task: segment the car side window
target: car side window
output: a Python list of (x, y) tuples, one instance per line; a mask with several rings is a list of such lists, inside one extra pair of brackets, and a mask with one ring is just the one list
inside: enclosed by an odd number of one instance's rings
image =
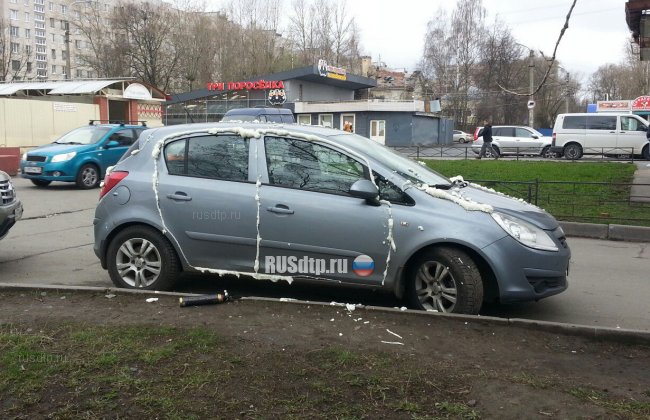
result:
[(513, 127), (496, 127), (498, 128), (494, 128), (494, 136), (507, 137), (512, 137), (514, 136), (514, 132)]
[(164, 153), (169, 173), (173, 175), (177, 175), (233, 181), (248, 181), (249, 151), (249, 140), (239, 136), (229, 135), (222, 135), (218, 136), (199, 136), (172, 142), (166, 145)]
[(597, 116), (587, 116), (587, 129), (598, 130), (616, 130), (617, 118), (616, 116)]
[(288, 138), (266, 137), (265, 142), (266, 159), (270, 184), (290, 188), (342, 195), (347, 195), (353, 183), (361, 179), (365, 179), (365, 167), (359, 162), (344, 154), (313, 142)]
[(133, 130), (129, 128), (130, 129), (122, 129), (115, 132), (111, 134), (109, 140), (113, 141), (117, 141), (121, 146), (129, 146), (133, 144), (136, 138)]
[(565, 116), (563, 122), (562, 129), (587, 129), (587, 116)]
[(533, 137), (533, 133), (523, 128), (516, 128), (515, 131), (515, 137), (526, 138), (531, 138)]
[(641, 131), (646, 132), (646, 127), (642, 123), (635, 118), (631, 117), (621, 116), (621, 129), (624, 131)]
[(413, 205), (415, 204), (412, 198), (409, 196), (398, 187), (394, 184), (382, 176), (373, 171), (373, 175), (377, 186), (379, 190), (379, 194), (380, 200), (385, 200), (391, 202), (392, 204)]

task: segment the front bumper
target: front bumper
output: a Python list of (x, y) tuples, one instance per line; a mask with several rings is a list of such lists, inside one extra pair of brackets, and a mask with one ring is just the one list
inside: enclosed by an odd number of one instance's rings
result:
[(509, 236), (505, 237), (483, 249), (492, 266), (499, 288), (499, 302), (504, 303), (535, 301), (561, 293), (568, 288), (568, 276), (571, 253), (565, 239), (556, 230), (553, 234), (556, 239), (559, 250), (554, 252), (538, 250), (526, 247)]
[[(52, 163), (50, 162), (31, 162), (21, 161), (20, 167), (21, 171), (21, 177), (28, 179), (34, 179), (46, 181), (62, 181), (66, 182), (75, 181), (76, 177), (76, 171), (69, 162)], [(27, 171), (34, 170), (29, 168), (40, 168), (40, 173), (32, 173)]]
[(22, 203), (17, 199), (12, 203), (8, 205), (0, 207), (0, 238), (4, 237), (15, 223), (22, 218), (23, 210)]

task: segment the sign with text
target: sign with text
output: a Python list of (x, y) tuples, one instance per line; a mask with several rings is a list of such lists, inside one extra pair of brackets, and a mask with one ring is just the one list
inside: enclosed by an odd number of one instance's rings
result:
[(320, 76), (325, 77), (341, 80), (347, 80), (347, 73), (345, 69), (333, 66), (328, 65), (326, 60), (320, 59), (318, 63), (318, 72)]
[(282, 80), (277, 80), (267, 81), (262, 79), (257, 81), (228, 82), (207, 82), (207, 88), (209, 91), (230, 90), (255, 90), (278, 89), (284, 89), (284, 84)]

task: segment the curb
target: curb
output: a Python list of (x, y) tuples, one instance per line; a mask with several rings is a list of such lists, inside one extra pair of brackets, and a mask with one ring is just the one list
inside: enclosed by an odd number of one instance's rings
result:
[[(438, 313), (406, 309), (358, 305), (354, 308), (387, 313), (402, 313), (424, 317), (437, 317), (452, 321), (477, 324), (487, 326), (514, 327), (598, 340), (626, 344), (650, 345), (650, 331), (604, 327), (588, 326), (584, 325), (514, 318), (501, 318), (488, 316)], [(74, 292), (110, 292), (115, 294), (146, 295), (177, 297), (188, 296), (201, 296), (197, 294), (189, 293), (168, 292), (128, 289), (85, 286), (45, 285), (35, 284), (29, 285), (9, 283), (0, 284), (0, 291), (36, 291), (40, 290)], [(347, 304), (334, 302), (330, 303), (307, 301), (285, 298), (243, 297), (239, 300), (258, 302), (268, 302), (327, 307), (335, 306), (345, 308)]]
[(566, 222), (560, 221), (559, 223), (567, 236), (572, 237), (579, 237), (595, 239), (618, 241), (641, 242), (650, 242), (650, 227), (624, 225), (610, 224), (600, 224), (586, 223)]

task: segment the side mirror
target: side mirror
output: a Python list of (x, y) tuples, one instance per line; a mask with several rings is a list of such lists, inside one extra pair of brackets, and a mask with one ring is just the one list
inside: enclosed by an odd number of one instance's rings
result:
[(377, 201), (379, 193), (378, 188), (370, 180), (362, 179), (355, 182), (350, 188), (349, 192), (351, 196), (367, 200)]
[(106, 149), (113, 148), (121, 146), (121, 145), (118, 141), (112, 140), (110, 140), (105, 146)]
[(539, 136), (533, 134), (533, 135), (530, 136), (534, 139), (539, 139)]

